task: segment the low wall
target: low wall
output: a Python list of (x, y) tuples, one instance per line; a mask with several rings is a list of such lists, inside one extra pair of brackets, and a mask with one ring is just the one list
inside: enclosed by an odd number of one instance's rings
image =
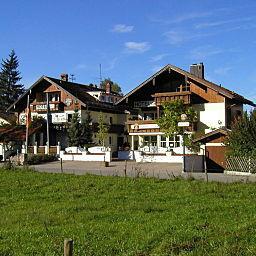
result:
[(111, 162), (111, 151), (107, 151), (102, 153), (93, 154), (87, 153), (89, 152), (75, 153), (65, 153), (65, 151), (60, 151), (60, 157), (62, 160), (73, 161), (90, 161), (107, 162)]
[(164, 154), (143, 154), (142, 152), (138, 151), (134, 151), (134, 154), (136, 162), (151, 162), (168, 163), (182, 163), (183, 161), (183, 156), (178, 155)]
[(183, 163), (183, 157), (182, 153), (180, 154), (177, 153), (173, 154), (172, 152), (154, 153), (147, 153), (137, 150), (133, 151), (118, 151), (118, 159), (121, 160), (134, 160), (137, 162), (153, 162), (172, 163)]

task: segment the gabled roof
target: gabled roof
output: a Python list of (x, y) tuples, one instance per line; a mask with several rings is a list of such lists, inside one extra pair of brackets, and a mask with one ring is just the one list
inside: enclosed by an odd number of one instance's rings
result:
[[(82, 105), (85, 105), (88, 101), (91, 102), (97, 102), (98, 100), (86, 92), (91, 90), (91, 88), (89, 86), (81, 84), (65, 81), (54, 78), (49, 77), (45, 76), (54, 84), (58, 86), (56, 87), (60, 87), (73, 96), (79, 100)], [(94, 89), (96, 89), (95, 87)]]
[(93, 87), (87, 85), (71, 82), (65, 81), (58, 79), (46, 76), (43, 76), (37, 80), (33, 85), (20, 96), (18, 100), (11, 105), (7, 110), (8, 111), (14, 108), (16, 104), (17, 104), (22, 100), (39, 84), (44, 81), (46, 81), (49, 83), (54, 85), (63, 90), (74, 97), (75, 98), (80, 102), (82, 106), (85, 106), (90, 105), (95, 107), (108, 109), (112, 110), (118, 108), (109, 103), (105, 103), (100, 101), (86, 92), (93, 91), (102, 91), (102, 89)]
[(158, 76), (167, 70), (172, 70), (183, 75), (189, 79), (190, 79), (204, 85), (209, 88), (230, 99), (235, 99), (245, 104), (251, 105), (252, 106), (256, 106), (253, 102), (236, 93), (225, 88), (221, 86), (201, 78), (199, 78), (192, 74), (173, 65), (169, 64), (167, 64), (167, 65), (150, 77), (138, 86), (128, 93), (121, 99), (114, 104), (118, 104), (125, 100), (125, 99), (131, 95)]
[(212, 139), (210, 138), (214, 138), (214, 136), (219, 135), (223, 135), (224, 137), (228, 135), (229, 130), (228, 129), (223, 127), (223, 128), (216, 129), (211, 132), (205, 134), (193, 140), (194, 143), (199, 142), (205, 143), (204, 142), (206, 141)]
[[(17, 141), (25, 141), (26, 137), (26, 128), (27, 127), (19, 125), (21, 126), (10, 126), (0, 127), (0, 142)], [(29, 131), (29, 135), (31, 135), (41, 129), (41, 126), (36, 126), (38, 127), (30, 128)]]

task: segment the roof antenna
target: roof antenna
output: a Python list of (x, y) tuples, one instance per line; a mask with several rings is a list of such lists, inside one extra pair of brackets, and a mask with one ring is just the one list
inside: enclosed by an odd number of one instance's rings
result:
[(76, 79), (74, 74), (70, 74), (70, 78), (71, 82), (74, 82)]
[(101, 83), (102, 85), (102, 68), (100, 63), (99, 65), (99, 72), (100, 78), (99, 76), (100, 80), (100, 87), (102, 87)]

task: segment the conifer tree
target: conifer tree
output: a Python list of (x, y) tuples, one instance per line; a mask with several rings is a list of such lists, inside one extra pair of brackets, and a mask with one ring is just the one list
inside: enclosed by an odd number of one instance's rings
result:
[(85, 122), (81, 124), (81, 135), (80, 144), (83, 146), (90, 146), (88, 145), (92, 144), (92, 138), (93, 134), (91, 122), (92, 122), (92, 119), (89, 111), (87, 111), (86, 116)]
[(20, 76), (20, 72), (18, 71), (19, 63), (19, 62), (14, 50), (12, 50), (9, 56), (6, 60), (2, 60), (1, 66), (2, 64), (0, 75), (0, 110), (5, 111), (11, 104), (15, 102), (18, 98), (24, 91), (24, 87), (23, 85), (19, 83), (22, 77)]
[(78, 111), (78, 109), (77, 108), (72, 116), (71, 122), (69, 128), (68, 127), (68, 132), (69, 146), (76, 146), (76, 147), (80, 146), (80, 140), (81, 130), (80, 119)]

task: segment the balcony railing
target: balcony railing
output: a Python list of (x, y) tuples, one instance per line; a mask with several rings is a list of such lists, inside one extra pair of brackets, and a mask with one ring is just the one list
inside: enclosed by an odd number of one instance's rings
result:
[[(47, 110), (47, 103), (45, 102), (35, 102), (31, 104), (32, 106), (32, 111), (37, 112), (46, 112)], [(57, 111), (62, 110), (62, 103), (59, 101), (53, 101), (51, 102), (50, 100), (49, 105), (49, 110), (52, 111)]]
[(153, 95), (151, 95), (155, 98), (156, 106), (159, 106), (166, 102), (168, 102), (177, 100), (181, 100), (185, 103), (183, 104), (190, 104), (191, 102), (191, 92), (189, 91), (183, 91), (179, 92), (170, 92), (156, 93)]
[(128, 132), (131, 133), (135, 133), (152, 132), (160, 132), (160, 127), (157, 125), (156, 120), (130, 120), (125, 123), (128, 125)]
[[(150, 133), (154, 132), (159, 132), (161, 131), (160, 128), (157, 123), (156, 120), (130, 120), (126, 122), (126, 125), (128, 125), (128, 132), (131, 133), (146, 133), (144, 132)], [(189, 132), (192, 132), (197, 130), (197, 122), (192, 122), (189, 127), (186, 127), (185, 130)]]

